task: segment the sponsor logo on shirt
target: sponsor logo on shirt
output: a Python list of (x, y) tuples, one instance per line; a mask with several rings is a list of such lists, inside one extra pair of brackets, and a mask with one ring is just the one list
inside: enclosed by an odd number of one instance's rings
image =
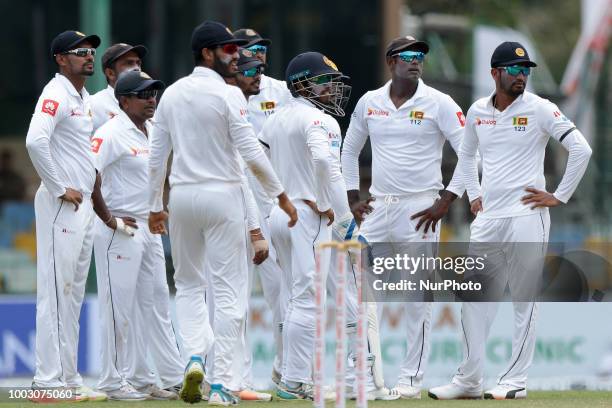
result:
[(459, 122), (462, 128), (463, 127), (465, 126), (465, 118), (462, 112), (460, 111), (458, 112), (456, 112), (456, 114), (458, 118)]
[(484, 119), (476, 118), (476, 125), (496, 125), (496, 120), (494, 119)]
[(129, 257), (122, 255), (118, 254), (117, 256), (116, 254), (116, 260), (121, 261), (126, 261), (131, 259), (131, 257)]
[(48, 114), (52, 116), (55, 116), (59, 105), (59, 102), (50, 99), (46, 99), (43, 101), (42, 108), (42, 112)]
[(512, 122), (513, 126), (526, 126), (528, 123), (528, 118), (526, 117), (513, 117)]
[(66, 229), (68, 228), (62, 228), (61, 232), (63, 233), (70, 234), (75, 234), (76, 232), (77, 231)]
[(91, 143), (91, 148), (92, 152), (97, 153), (98, 153), (100, 147), (103, 141), (103, 139), (101, 138), (92, 138)]
[(328, 136), (330, 147), (340, 147), (340, 142), (339, 137), (336, 133), (332, 132), (330, 132), (329, 131)]
[(411, 111), (409, 117), (412, 119), (423, 119), (424, 117), (424, 112), (420, 111)]
[(71, 111), (71, 115), (69, 116), (83, 116), (85, 115), (81, 112), (77, 110), (73, 109)]
[(384, 116), (388, 117), (390, 112), (378, 109), (368, 108), (368, 112), (367, 115), (370, 116)]
[(242, 116), (246, 116), (248, 114), (248, 110), (246, 109), (240, 109), (240, 115)]
[(274, 101), (265, 101), (260, 103), (261, 110), (264, 111), (268, 110), (272, 110), (274, 109), (276, 105)]
[(109, 119), (111, 119), (115, 117), (116, 115), (117, 117), (117, 114), (113, 112), (108, 111), (110, 112), (108, 112)]
[(130, 150), (133, 156), (146, 155), (148, 155), (150, 151), (149, 150), (149, 149), (138, 148), (130, 147)]

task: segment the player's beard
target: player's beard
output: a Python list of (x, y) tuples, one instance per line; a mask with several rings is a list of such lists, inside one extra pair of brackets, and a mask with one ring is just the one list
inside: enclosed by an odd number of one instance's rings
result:
[[(216, 54), (214, 57), (213, 66), (213, 70), (220, 74), (223, 78), (232, 78), (237, 75), (237, 71), (235, 67), (235, 63), (231, 64), (234, 62), (232, 56), (226, 54), (225, 57), (227, 58), (219, 58)], [(234, 65), (234, 67), (231, 66)]]
[(513, 86), (519, 81), (516, 79), (512, 79), (508, 78), (508, 79), (501, 78), (502, 80), (502, 87), (505, 93), (513, 97), (517, 97), (524, 93), (524, 92), (526, 88), (526, 82), (522, 81), (523, 85), (522, 87), (518, 86), (518, 87)]

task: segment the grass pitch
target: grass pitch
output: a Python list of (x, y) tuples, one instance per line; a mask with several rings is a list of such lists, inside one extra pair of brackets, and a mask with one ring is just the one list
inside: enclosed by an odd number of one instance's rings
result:
[[(612, 408), (612, 392), (600, 391), (534, 391), (528, 393), (528, 400), (509, 400), (505, 401), (481, 400), (436, 401), (429, 398), (424, 391), (421, 400), (373, 401), (368, 402), (368, 407), (379, 408), (398, 408), (402, 407), (415, 408), (428, 407), (445, 408), (450, 407), (454, 408), (473, 407), (479, 408), (500, 407), (524, 408), (528, 407), (541, 408)], [(192, 405), (179, 401), (114, 402), (94, 402), (78, 403), (84, 408), (138, 408), (145, 407), (158, 408), (181, 407), (203, 407), (208, 405), (205, 401)], [(312, 401), (286, 401), (275, 399), (270, 402), (242, 402), (240, 406), (251, 408), (302, 408), (312, 407)], [(65, 407), (75, 408), (75, 403), (47, 404), (35, 404), (28, 401), (8, 401), (4, 399), (0, 404), (0, 408), (19, 407), (37, 407), (46, 406), (50, 408)], [(355, 401), (347, 401), (347, 408), (355, 407)], [(333, 408), (333, 403), (329, 402), (326, 407)]]

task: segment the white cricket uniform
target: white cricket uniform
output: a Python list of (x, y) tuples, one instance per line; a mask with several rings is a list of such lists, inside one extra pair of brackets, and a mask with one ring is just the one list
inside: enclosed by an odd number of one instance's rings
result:
[[(591, 152), (587, 142), (571, 121), (566, 118), (553, 103), (529, 92), (525, 92), (501, 113), (493, 105), (493, 94), (474, 103), (468, 111), (464, 138), (460, 151), (458, 168), (465, 179), (465, 185), (470, 201), (482, 196), (483, 210), (471, 224), (471, 247), (483, 242), (510, 243), (522, 242), (539, 244), (534, 246), (540, 254), (545, 253), (550, 225), (549, 208), (531, 209), (532, 204), (525, 205), (521, 201), (527, 187), (545, 190), (544, 164), (545, 148), (551, 136), (568, 150), (569, 156), (565, 173), (553, 196), (564, 203), (568, 201), (586, 170)], [(483, 365), (486, 339), (497, 309), (497, 303), (483, 303), (465, 302), (462, 307), (462, 322), (464, 329), (464, 359), (452, 382), (471, 389), (481, 389), (483, 382)], [(532, 361), (536, 342), (535, 332), (536, 302), (514, 302), (514, 332), (511, 360), (506, 370), (499, 375), (498, 383), (511, 385), (518, 388), (526, 387), (527, 370)], [(510, 289), (519, 290), (525, 254), (523, 250), (509, 252), (505, 249), (509, 267), (507, 271)], [(482, 158), (482, 185), (479, 186), (475, 155), (478, 150)]]
[(92, 95), (90, 99), (93, 116), (93, 132), (96, 132), (98, 128), (109, 120), (118, 115), (121, 111), (117, 100), (114, 94), (114, 88), (109, 85), (106, 88)]
[[(270, 197), (278, 196), (284, 191), (246, 119), (247, 107), (245, 99), (238, 87), (227, 85), (219, 74), (209, 68), (197, 66), (192, 74), (179, 80), (167, 88), (161, 99), (155, 118), (155, 125), (151, 139), (151, 154), (149, 164), (151, 193), (149, 203), (152, 211), (162, 211), (162, 192), (167, 160), (170, 152), (174, 152), (170, 177), (169, 224), (175, 273), (177, 310), (185, 357), (196, 355), (205, 356), (214, 344), (214, 375), (208, 376), (211, 383), (228, 384), (231, 380), (233, 354), (245, 314), (247, 297), (246, 292), (248, 239), (245, 226), (246, 216), (240, 166), (236, 157), (237, 151), (256, 175)], [(206, 284), (211, 285), (214, 295), (215, 317), (211, 328), (204, 296)], [(206, 279), (205, 271), (209, 271), (210, 279)]]
[[(180, 384), (183, 376), (183, 365), (171, 322), (169, 310), (169, 294), (166, 278), (166, 266), (161, 237), (150, 233), (147, 226), (149, 189), (148, 161), (150, 152), (148, 136), (139, 130), (125, 112), (121, 111), (116, 117), (108, 121), (95, 132), (92, 143), (96, 167), (101, 174), (102, 182), (102, 194), (110, 212), (117, 217), (129, 216), (135, 218), (139, 227), (132, 238), (109, 228), (100, 219), (96, 220), (94, 232), (94, 250), (96, 262), (102, 341), (101, 375), (98, 388), (107, 391), (118, 389), (126, 382), (138, 388), (157, 383), (155, 373), (148, 367), (148, 356), (151, 356), (164, 388)], [(151, 133), (152, 125), (147, 121), (147, 134)]]
[[(331, 206), (331, 169), (329, 158), (328, 130), (325, 125), (326, 116), (310, 102), (302, 98), (292, 98), (287, 104), (268, 119), (258, 138), (269, 147), (271, 161), (284, 186), (289, 197), (294, 203), (298, 212), (298, 223), (292, 228), (287, 227), (288, 218), (277, 206), (272, 209), (270, 222), (271, 236), (277, 251), (278, 260), (282, 270), (281, 295), (288, 300), (284, 318), (282, 336), (283, 345), (282, 380), (312, 384), (312, 377), (316, 311), (314, 293), (315, 260), (314, 249), (317, 244), (331, 240), (331, 229), (327, 226), (328, 218), (314, 212), (303, 200), (315, 202), (319, 210), (328, 210)], [(322, 271), (326, 276), (330, 257), (325, 255), (321, 261)]]
[[(398, 243), (439, 242), (440, 224), (434, 232), (415, 231), (419, 219), (411, 220), (410, 216), (431, 206), (438, 197), (438, 192), (443, 189), (441, 165), (444, 144), (448, 140), (454, 150), (458, 151), (463, 133), (463, 113), (451, 97), (428, 86), (420, 79), (415, 94), (398, 108), (394, 104), (390, 98), (390, 81), (377, 90), (368, 92), (360, 98), (352, 115), (342, 150), (342, 168), (348, 190), (359, 190), (359, 155), (369, 135), (372, 149), (372, 182), (369, 193), (376, 199), (371, 204), (373, 211), (365, 217), (359, 232), (371, 243)], [(401, 368), (399, 384), (420, 387), (428, 356), (431, 313), (431, 303), (417, 302), (406, 306), (407, 340), (407, 353)], [(446, 189), (461, 197), (464, 190), (460, 177), (455, 173)], [(391, 253), (380, 253), (373, 256), (395, 256)]]
[[(92, 243), (92, 230), (94, 214), (91, 198), (96, 176), (90, 144), (92, 124), (89, 95), (84, 88), (79, 93), (65, 76), (58, 74), (47, 84), (37, 102), (27, 135), (26, 146), (33, 164), (42, 181), (35, 198), (37, 253), (36, 369), (34, 383), (38, 387), (82, 386), (82, 380), (77, 371), (77, 353), (79, 330), (79, 319), (91, 257)], [(74, 205), (60, 199), (68, 187), (82, 192), (83, 201), (76, 213)]]
[[(256, 178), (243, 161), (243, 168), (248, 179), (248, 187), (256, 202), (260, 228), (269, 245), (269, 256), (262, 264), (258, 265), (249, 264), (249, 298), (251, 292), (254, 270), (259, 274), (264, 297), (272, 313), (272, 318), (276, 351), (273, 366), (277, 372), (281, 372), (282, 352), (282, 309), (279, 301), (280, 291), (280, 278), (282, 272), (277, 262), (276, 251), (270, 237), (269, 222), (269, 215), (274, 203), (267, 195)], [(291, 95), (284, 81), (280, 81), (262, 74), (260, 81), (260, 93), (248, 97), (248, 120), (253, 126), (255, 134), (259, 134), (266, 119), (287, 102)], [(252, 354), (249, 342), (248, 321), (247, 328), (243, 333), (241, 340), (241, 349), (236, 352), (244, 353), (244, 363), (242, 368), (235, 370), (242, 379), (240, 389), (252, 388)]]

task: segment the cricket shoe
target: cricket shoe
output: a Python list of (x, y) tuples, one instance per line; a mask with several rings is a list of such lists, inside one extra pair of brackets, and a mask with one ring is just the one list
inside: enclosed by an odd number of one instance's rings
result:
[(204, 379), (204, 374), (203, 363), (201, 357), (193, 355), (190, 360), (185, 370), (183, 384), (179, 396), (184, 401), (192, 404), (201, 401), (202, 397), (202, 383)]
[(297, 387), (294, 388), (290, 387), (284, 382), (280, 382), (277, 388), (277, 395), (280, 399), (285, 400), (314, 400), (314, 391), (312, 385), (302, 383)]
[(497, 400), (514, 399), (527, 399), (527, 393), (526, 388), (522, 387), (516, 387), (511, 385), (505, 384), (499, 384), (492, 389), (485, 391), (484, 395), (484, 399), (493, 399)]
[(224, 406), (235, 405), (239, 404), (240, 399), (231, 391), (224, 387), (220, 384), (210, 384), (210, 391), (208, 399), (208, 404), (211, 405)]
[(137, 391), (149, 395), (149, 400), (178, 400), (178, 393), (159, 388), (156, 384), (151, 384), (144, 387), (137, 389)]
[(107, 391), (108, 399), (115, 401), (134, 402), (147, 400), (150, 396), (149, 394), (143, 393), (136, 390), (132, 385), (128, 384), (124, 384), (118, 389), (110, 391)]
[(403, 384), (405, 385), (397, 385), (395, 389), (400, 393), (402, 399), (421, 399), (421, 389), (422, 388)]
[(428, 394), (430, 398), (438, 400), (472, 399), (482, 399), (482, 391), (478, 390), (473, 390), (467, 389), (458, 385), (452, 383), (442, 386), (436, 387), (429, 389)]
[[(370, 401), (379, 400), (387, 401), (396, 400), (402, 397), (397, 388), (392, 388), (382, 387), (366, 392), (366, 399)], [(357, 400), (357, 394), (351, 389), (349, 392), (347, 389), (347, 395), (349, 399), (353, 400)]]
[(259, 392), (249, 389), (245, 389), (237, 393), (241, 401), (272, 401), (272, 395), (268, 393)]
[(80, 395), (81, 401), (87, 401), (98, 402), (105, 401), (109, 398), (106, 393), (94, 390), (87, 386), (83, 385), (75, 389), (75, 394), (78, 401)]

